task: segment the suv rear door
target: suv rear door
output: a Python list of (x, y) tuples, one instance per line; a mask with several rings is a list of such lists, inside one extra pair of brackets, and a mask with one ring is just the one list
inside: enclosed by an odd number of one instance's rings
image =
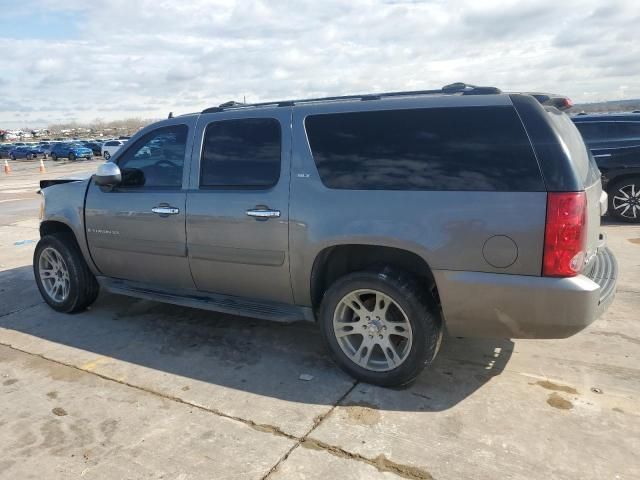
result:
[(288, 303), (292, 302), (289, 268), (288, 235), (289, 185), (291, 146), (291, 108), (281, 107), (270, 109), (257, 109), (250, 112), (230, 111), (201, 115), (198, 120), (190, 181), (191, 187), (187, 195), (187, 244), (192, 275), (198, 289), (214, 293)]

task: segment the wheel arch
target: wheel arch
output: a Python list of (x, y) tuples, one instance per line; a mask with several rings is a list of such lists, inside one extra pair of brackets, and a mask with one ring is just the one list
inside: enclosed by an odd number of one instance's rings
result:
[(79, 246), (79, 242), (77, 238), (73, 229), (67, 224), (61, 221), (57, 220), (45, 220), (41, 222), (39, 229), (41, 239), (42, 238), (47, 235), (58, 234), (68, 234), (74, 239), (75, 243)]
[(631, 169), (627, 169), (618, 171), (613, 175), (609, 176), (607, 186), (607, 192), (611, 188), (616, 184), (631, 178), (636, 178), (640, 179), (640, 168), (633, 168)]
[(380, 245), (349, 243), (329, 246), (318, 252), (314, 260), (310, 277), (310, 293), (312, 305), (315, 311), (319, 306), (325, 293), (335, 280), (349, 273), (386, 266), (410, 273), (424, 286), (425, 290), (430, 292), (439, 306), (440, 302), (436, 282), (431, 268), (424, 258), (412, 251), (400, 248)]

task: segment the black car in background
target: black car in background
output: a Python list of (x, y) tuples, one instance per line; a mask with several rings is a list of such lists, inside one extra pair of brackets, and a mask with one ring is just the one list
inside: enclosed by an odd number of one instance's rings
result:
[(625, 114), (595, 114), (574, 116), (572, 119), (581, 133), (586, 144), (591, 151), (602, 174), (603, 188), (607, 191), (609, 198), (609, 214), (617, 219), (629, 222), (640, 223), (640, 113), (627, 113)]
[(102, 143), (93, 141), (83, 141), (82, 144), (88, 148), (92, 150), (95, 156), (100, 156), (102, 153)]

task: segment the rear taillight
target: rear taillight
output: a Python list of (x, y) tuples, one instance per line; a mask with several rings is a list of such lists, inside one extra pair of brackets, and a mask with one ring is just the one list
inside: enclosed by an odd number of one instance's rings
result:
[(549, 192), (547, 200), (547, 212), (545, 232), (543, 267), (543, 276), (568, 277), (577, 275), (582, 267), (586, 252), (586, 197), (585, 192), (577, 192), (563, 193)]

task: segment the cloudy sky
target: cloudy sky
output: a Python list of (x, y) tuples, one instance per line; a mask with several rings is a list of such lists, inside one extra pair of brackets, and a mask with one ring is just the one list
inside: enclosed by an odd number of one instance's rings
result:
[(164, 117), (170, 111), (183, 114), (233, 99), (252, 101), (311, 96), (438, 87), (456, 81), (497, 86), (505, 90), (538, 90), (567, 94), (578, 102), (640, 97), (640, 3), (636, 0), (591, 1), (587, 0), (482, 1), (472, 0), (308, 0), (237, 0), (0, 0), (0, 129), (78, 120)]

